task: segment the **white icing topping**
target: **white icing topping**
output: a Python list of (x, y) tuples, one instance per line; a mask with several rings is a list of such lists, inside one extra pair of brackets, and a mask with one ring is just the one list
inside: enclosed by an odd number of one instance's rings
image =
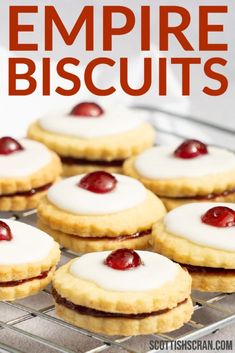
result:
[(38, 229), (29, 225), (16, 221), (5, 219), (0, 219), (10, 227), (12, 233), (13, 239), (9, 241), (0, 241), (0, 265), (18, 265), (30, 263), (44, 260), (47, 257), (54, 246), (54, 241), (49, 235)]
[(235, 154), (225, 149), (214, 147), (208, 147), (208, 154), (191, 159), (183, 159), (174, 157), (173, 153), (176, 147), (168, 146), (159, 146), (147, 150), (138, 156), (135, 163), (135, 167), (139, 174), (150, 179), (167, 179), (188, 177), (190, 178), (206, 176), (228, 171), (235, 168)]
[(24, 150), (15, 152), (11, 154), (7, 155), (0, 155), (0, 178), (11, 178), (22, 177), (30, 175), (36, 172), (50, 163), (52, 156), (49, 150), (45, 146), (40, 143), (27, 139), (23, 139), (18, 141), (24, 148)]
[(179, 269), (179, 266), (163, 256), (158, 254), (146, 251), (137, 251), (144, 264), (139, 266), (138, 267), (123, 271), (114, 269), (104, 264), (105, 259), (111, 253), (108, 251), (103, 251), (105, 252), (91, 253), (82, 256), (74, 261), (71, 266), (70, 269), (71, 274), (81, 279), (92, 282), (101, 288), (111, 291), (119, 291), (123, 292), (128, 291), (144, 291), (156, 289), (162, 286), (168, 282), (173, 281), (175, 278)]
[(60, 209), (76, 214), (95, 215), (111, 214), (125, 210), (136, 206), (144, 201), (146, 196), (146, 189), (140, 182), (132, 178), (123, 175), (113, 174), (118, 181), (115, 188), (110, 192), (103, 194), (94, 193), (79, 187), (78, 184), (85, 174), (73, 177), (61, 181), (57, 183), (50, 188), (47, 196), (50, 202)]
[(103, 137), (123, 133), (128, 131), (133, 130), (139, 127), (143, 121), (144, 113), (140, 111), (128, 109), (123, 107), (118, 106), (116, 107), (108, 108), (102, 116), (96, 118), (86, 117), (76, 117), (68, 115), (56, 114), (49, 115), (41, 118), (39, 121), (40, 126), (45, 130), (55, 133), (86, 139)]
[(203, 246), (207, 246), (211, 248), (230, 251), (235, 251), (235, 227), (226, 227), (222, 228), (211, 226), (206, 224), (201, 221), (201, 216), (203, 215), (210, 209), (217, 206), (223, 206), (228, 207), (235, 210), (235, 204), (225, 203), (213, 203), (210, 202), (206, 203), (197, 203), (187, 204), (179, 207), (171, 211), (165, 216), (164, 221), (167, 232), (186, 239), (192, 242)]

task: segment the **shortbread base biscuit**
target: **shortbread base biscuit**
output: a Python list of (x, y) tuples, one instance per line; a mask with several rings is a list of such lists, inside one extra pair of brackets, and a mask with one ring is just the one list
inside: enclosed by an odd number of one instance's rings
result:
[(52, 155), (51, 162), (43, 168), (32, 174), (28, 176), (12, 178), (0, 178), (0, 195), (4, 195), (13, 194), (18, 192), (22, 192), (29, 191), (34, 188), (37, 188), (53, 182), (58, 178), (61, 173), (62, 169), (60, 160), (58, 156), (53, 152), (51, 152)]
[(48, 256), (44, 259), (40, 261), (29, 263), (9, 266), (7, 265), (0, 265), (0, 282), (7, 282), (14, 281), (23, 280), (27, 278), (33, 278), (38, 276), (45, 271), (48, 271), (49, 269), (54, 267), (58, 262), (60, 258), (60, 253), (59, 244), (55, 243), (53, 248), (50, 252)]
[(45, 195), (46, 195), (47, 191), (42, 191), (44, 192), (38, 192), (35, 194), (31, 196), (20, 196), (4, 197), (0, 197), (0, 211), (20, 211), (32, 209), (37, 207), (41, 198)]
[(235, 269), (235, 259), (234, 252), (232, 252), (216, 249), (211, 248), (194, 243), (188, 240), (172, 234), (168, 232), (162, 219), (154, 225), (152, 234), (152, 238), (150, 241), (153, 247), (153, 250), (175, 261), (183, 264), (187, 264), (197, 266), (201, 266), (217, 268)]
[(45, 278), (41, 279), (34, 279), (15, 286), (7, 287), (0, 287), (0, 300), (3, 301), (13, 301), (13, 300), (27, 297), (37, 293), (48, 285), (51, 281), (56, 268), (57, 267), (53, 266)]
[(41, 128), (38, 122), (31, 125), (28, 131), (28, 136), (33, 139), (43, 143), (61, 156), (79, 158), (85, 158), (93, 160), (101, 159), (102, 160), (125, 159), (140, 152), (153, 145), (155, 137), (155, 132), (152, 126), (148, 123), (144, 122), (136, 129), (119, 134), (97, 138), (84, 139), (76, 137), (57, 134), (47, 131)]
[(63, 169), (62, 175), (65, 177), (75, 176), (76, 175), (90, 173), (95, 171), (99, 171), (101, 170), (110, 173), (114, 173), (121, 174), (124, 172), (123, 171), (122, 167), (110, 167), (104, 166), (106, 167), (97, 166), (90, 164), (92, 165), (81, 165), (73, 164), (71, 165), (63, 163), (62, 165)]
[(102, 240), (102, 238), (92, 240), (92, 239), (73, 236), (64, 233), (57, 230), (54, 230), (44, 224), (39, 220), (38, 223), (38, 227), (42, 230), (50, 235), (61, 245), (66, 248), (78, 253), (95, 252), (99, 251), (112, 250), (123, 248), (135, 249), (139, 250), (143, 249), (147, 249), (150, 247), (149, 242), (151, 235), (151, 230), (149, 234), (150, 235), (146, 235), (130, 239), (122, 240), (115, 240), (115, 238), (109, 240), (107, 239)]
[(162, 333), (172, 331), (180, 327), (185, 323), (190, 320), (193, 310), (192, 302), (190, 298), (186, 302), (172, 309), (165, 313), (159, 315), (155, 315), (142, 319), (113, 318), (99, 318), (86, 315), (82, 315), (67, 308), (62, 305), (55, 304), (57, 315), (64, 319), (66, 321), (81, 328), (94, 332), (109, 335), (124, 335), (122, 336), (158, 333)]
[(192, 278), (192, 288), (196, 290), (211, 292), (217, 292), (230, 293), (235, 292), (235, 274), (226, 273), (222, 274), (214, 273), (205, 273), (207, 272), (199, 273), (189, 272)]
[(162, 287), (152, 290), (135, 292), (127, 291), (122, 292), (116, 291), (108, 291), (100, 287), (93, 282), (84, 280), (71, 274), (70, 267), (75, 259), (61, 267), (55, 272), (53, 279), (53, 287), (60, 296), (75, 304), (106, 312), (131, 314), (146, 313), (151, 313), (163, 309), (170, 309), (174, 308), (180, 303), (190, 296), (191, 290), (191, 278), (188, 273), (188, 272), (178, 265), (178, 270), (174, 280), (166, 283)]
[(235, 192), (224, 196), (219, 196), (209, 200), (196, 199), (190, 198), (181, 199), (173, 198), (167, 198), (161, 197), (161, 199), (165, 206), (168, 211), (169, 211), (180, 206), (188, 203), (201, 202), (235, 202)]
[(234, 181), (235, 169), (226, 172), (213, 175), (209, 175), (201, 177), (189, 178), (160, 179), (156, 180), (152, 180), (144, 177), (140, 175), (137, 171), (135, 167), (135, 163), (136, 157), (133, 157), (124, 162), (123, 168), (124, 174), (135, 178), (139, 180), (149, 189), (157, 195), (163, 197), (188, 197), (208, 195), (214, 193), (221, 193), (227, 190), (231, 190), (235, 188), (235, 179)]
[(38, 208), (38, 215), (40, 220), (51, 229), (58, 230), (64, 233), (84, 237), (102, 237), (106, 236), (113, 237), (124, 235), (134, 234), (138, 231), (142, 231), (151, 229), (153, 224), (166, 214), (165, 208), (161, 200), (157, 198), (154, 194), (147, 190), (144, 202), (134, 207), (117, 213), (105, 215), (88, 215), (72, 214), (57, 208), (45, 196), (40, 202)]

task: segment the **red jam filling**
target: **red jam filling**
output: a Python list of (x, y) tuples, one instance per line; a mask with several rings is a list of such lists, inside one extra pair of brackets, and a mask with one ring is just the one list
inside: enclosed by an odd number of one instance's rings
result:
[(225, 197), (231, 195), (235, 193), (235, 189), (231, 189), (233, 190), (228, 190), (221, 193), (214, 193), (203, 196), (195, 196), (194, 199), (201, 200), (212, 200), (219, 197)]
[(89, 240), (101, 240), (118, 241), (124, 241), (129, 239), (133, 239), (143, 237), (148, 235), (151, 234), (151, 229), (148, 230), (127, 235), (122, 235), (115, 237), (107, 237), (109, 236), (103, 237), (87, 237), (84, 239)]
[(180, 145), (174, 152), (174, 156), (178, 158), (185, 159), (190, 159), (203, 155), (208, 154), (208, 150), (206, 145), (203, 143), (197, 140), (192, 140), (194, 139), (190, 140), (187, 140)]
[(47, 277), (49, 272), (50, 272), (50, 269), (47, 271), (42, 272), (39, 276), (38, 276), (31, 278), (19, 280), (6, 282), (0, 282), (0, 287), (8, 287), (17, 286), (23, 284), (23, 283), (31, 281), (36, 279), (40, 280), (45, 278)]
[(125, 160), (114, 160), (110, 161), (102, 160), (90, 160), (81, 158), (77, 158), (60, 156), (61, 160), (63, 164), (72, 165), (76, 164), (77, 165), (92, 165), (100, 167), (122, 167), (123, 164)]
[(183, 264), (181, 263), (180, 265), (187, 269), (189, 272), (190, 273), (206, 273), (215, 274), (220, 275), (218, 274), (223, 274), (223, 275), (227, 273), (234, 274), (235, 274), (235, 269), (231, 269), (217, 268), (201, 266), (196, 266), (187, 264)]
[(10, 241), (12, 238), (12, 233), (10, 228), (5, 222), (1, 221), (0, 222), (0, 241)]
[[(167, 308), (152, 312), (148, 313), (131, 314), (106, 312), (87, 307), (75, 304), (65, 298), (61, 297), (57, 291), (53, 288), (52, 293), (56, 303), (76, 312), (82, 315), (87, 315), (95, 317), (113, 318), (117, 318), (119, 317), (124, 318), (141, 319), (156, 315), (160, 315), (169, 312), (169, 311), (174, 309)], [(186, 303), (188, 299), (187, 298), (181, 302), (178, 303), (176, 307)]]
[(2, 197), (11, 197), (22, 196), (29, 197), (34, 195), (40, 192), (42, 192), (48, 190), (52, 185), (52, 183), (48, 183), (48, 184), (41, 186), (37, 188), (33, 188), (33, 189), (27, 191), (17, 192), (13, 194), (4, 194), (0, 195), (0, 199)]
[(114, 189), (117, 183), (117, 181), (115, 177), (111, 174), (103, 171), (96, 171), (98, 172), (93, 172), (86, 175), (82, 178), (78, 184), (78, 186), (82, 188), (91, 192), (96, 193), (102, 194), (110, 192)]
[[(221, 197), (226, 197), (235, 193), (235, 189), (231, 189), (233, 190), (229, 190), (219, 193), (213, 193), (206, 195), (199, 195), (188, 197), (182, 196), (184, 197), (176, 197), (173, 199), (180, 200), (191, 200), (189, 199), (196, 200), (212, 200)], [(164, 195), (164, 198), (168, 198), (172, 199), (169, 197), (165, 197)]]
[(85, 102), (78, 104), (74, 107), (70, 113), (70, 115), (74, 116), (89, 117), (99, 117), (104, 114), (104, 110), (96, 103), (90, 102)]
[(111, 241), (123, 241), (131, 239), (134, 239), (146, 236), (151, 234), (152, 230), (151, 229), (143, 231), (139, 232), (137, 232), (132, 234), (122, 235), (114, 237), (110, 237), (106, 236), (102, 237), (82, 237), (78, 235), (75, 235), (69, 234), (69, 236), (74, 238), (89, 241), (104, 241), (102, 240)]
[(217, 206), (210, 209), (201, 217), (202, 222), (208, 225), (216, 227), (220, 227), (222, 228), (235, 226), (235, 212), (233, 209), (226, 207), (221, 206)]
[(126, 270), (140, 266), (142, 263), (141, 259), (137, 252), (133, 250), (129, 249), (119, 249), (110, 253), (108, 257), (106, 259), (104, 263), (108, 266), (114, 269), (123, 271)]
[(0, 155), (8, 155), (13, 153), (16, 152), (24, 150), (23, 146), (17, 141), (16, 140), (12, 138), (7, 136), (8, 137), (4, 137), (0, 138)]

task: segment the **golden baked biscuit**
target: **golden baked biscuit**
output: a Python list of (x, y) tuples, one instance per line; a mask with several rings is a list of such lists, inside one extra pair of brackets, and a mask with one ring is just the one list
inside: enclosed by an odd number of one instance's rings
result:
[(49, 236), (45, 233), (33, 227), (20, 222), (6, 219), (2, 219), (0, 222), (0, 300), (7, 300), (11, 301), (20, 298), (26, 297), (36, 293), (45, 287), (50, 283), (53, 274), (60, 257), (59, 245)]
[(57, 314), (67, 321), (79, 327), (95, 332), (111, 335), (135, 335), (165, 332), (171, 331), (180, 327), (191, 318), (193, 309), (190, 297), (191, 287), (191, 278), (185, 270), (165, 257), (146, 251), (135, 251), (128, 249), (120, 249), (112, 252), (99, 252), (87, 254), (68, 263), (60, 268), (55, 274), (53, 280), (53, 293)]
[(162, 146), (154, 147), (145, 151), (138, 156), (132, 157), (125, 162), (123, 168), (124, 174), (135, 178), (141, 181), (144, 185), (161, 198), (168, 211), (185, 203), (198, 202), (233, 202), (235, 199), (235, 154), (225, 149), (211, 146), (207, 146), (196, 140), (187, 140), (176, 149), (175, 146)]
[(0, 140), (0, 161), (1, 165), (0, 178), (0, 211), (14, 211), (31, 209), (36, 207), (41, 197), (46, 193), (49, 188), (58, 178), (62, 170), (60, 160), (56, 154), (50, 151), (44, 146), (37, 142), (25, 139), (17, 141), (9, 137), (2, 137)]
[(104, 111), (98, 104), (85, 102), (79, 104), (68, 114), (57, 114), (41, 118), (30, 126), (28, 132), (28, 136), (33, 139), (42, 142), (59, 155), (62, 161), (64, 168), (64, 175), (69, 176), (103, 169), (108, 172), (121, 172), (124, 160), (143, 151), (154, 144), (155, 132), (152, 126), (141, 118), (144, 113), (121, 107), (109, 108)]
[(152, 225), (165, 214), (165, 209), (162, 203), (153, 193), (148, 190), (139, 182), (131, 178), (117, 174), (111, 174), (101, 171), (88, 174), (71, 177), (58, 183), (50, 189), (48, 195), (41, 200), (38, 209), (38, 226), (52, 236), (63, 246), (77, 252), (86, 252), (106, 250), (110, 250), (125, 247), (130, 248), (145, 249), (149, 247), (149, 240), (152, 230)]
[(168, 257), (186, 267), (193, 279), (193, 288), (199, 290), (217, 292), (235, 292), (235, 230), (234, 232), (235, 221), (234, 204), (226, 203), (194, 203), (181, 206), (171, 211), (161, 220), (154, 224), (151, 242), (153, 250)]

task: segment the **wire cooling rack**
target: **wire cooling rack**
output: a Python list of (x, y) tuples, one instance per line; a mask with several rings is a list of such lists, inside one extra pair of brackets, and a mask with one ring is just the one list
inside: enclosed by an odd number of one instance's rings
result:
[[(143, 353), (157, 352), (159, 350), (152, 348), (154, 342), (163, 341), (169, 342), (179, 340), (189, 340), (201, 338), (235, 322), (235, 310), (231, 312), (231, 307), (235, 300), (235, 294), (213, 293), (205, 294), (193, 291), (194, 311), (192, 319), (180, 329), (167, 334), (157, 334), (134, 337), (109, 337), (83, 330), (65, 322), (55, 316), (54, 307), (50, 286), (40, 293), (32, 297), (13, 302), (0, 302), (0, 352), (21, 353), (94, 353), (104, 352), (111, 353), (120, 352)], [(181, 124), (187, 118), (173, 115), (163, 112), (159, 113), (151, 112), (151, 117), (158, 128), (160, 138), (167, 137), (175, 139), (187, 137), (191, 137), (190, 130)], [(213, 125), (201, 123), (189, 118), (185, 123), (205, 133), (209, 141), (215, 141), (227, 147), (232, 147), (235, 131), (223, 129)], [(21, 213), (0, 213), (0, 218), (12, 218), (35, 226), (36, 218), (35, 210)], [(77, 255), (63, 248), (61, 264), (65, 263)], [(174, 123), (174, 133), (172, 133), (171, 123)], [(167, 124), (162, 124), (163, 115)]]

